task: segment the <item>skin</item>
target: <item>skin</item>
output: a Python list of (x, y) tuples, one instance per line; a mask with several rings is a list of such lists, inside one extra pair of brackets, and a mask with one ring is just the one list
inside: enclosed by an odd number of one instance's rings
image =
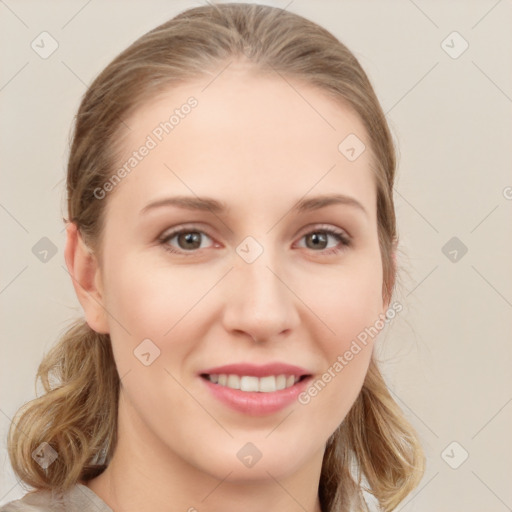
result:
[[(119, 407), (119, 440), (113, 459), (105, 472), (86, 484), (117, 512), (166, 510), (239, 511), (242, 504), (246, 512), (302, 511), (321, 512), (317, 494), (325, 442), (343, 420), (361, 389), (373, 348), (372, 341), (307, 405), (295, 403), (276, 413), (255, 418), (232, 410), (213, 398), (197, 374), (204, 368), (238, 362), (264, 363), (279, 361), (302, 366), (317, 378), (331, 366), (363, 329), (373, 324), (389, 305), (382, 298), (382, 267), (377, 235), (376, 192), (368, 148), (352, 163), (338, 151), (338, 144), (353, 132), (370, 147), (361, 121), (350, 108), (335, 102), (318, 89), (277, 76), (254, 76), (241, 64), (232, 64), (205, 89), (209, 79), (181, 85), (144, 104), (126, 121), (131, 130), (123, 143), (129, 156), (168, 114), (193, 95), (200, 103), (107, 197), (106, 219), (100, 255), (89, 253), (72, 223), (67, 230), (66, 261), (89, 326), (99, 332), (109, 333), (122, 386)], [(149, 202), (175, 195), (208, 196), (224, 201), (230, 209), (223, 214), (166, 207), (140, 213)], [(351, 205), (336, 204), (300, 214), (290, 210), (299, 199), (337, 192), (359, 200), (367, 213)], [(188, 250), (188, 256), (166, 252), (165, 243), (186, 254), (188, 245), (177, 237), (164, 243), (157, 239), (171, 228), (192, 224), (202, 232), (201, 249)], [(311, 233), (321, 233), (324, 226), (345, 230), (353, 242), (346, 248), (332, 235), (317, 247), (311, 243)], [(263, 247), (263, 253), (250, 265), (236, 253), (236, 247), (249, 235)], [(132, 352), (147, 337), (160, 348), (160, 356), (147, 367)], [(263, 453), (261, 459), (249, 469), (235, 455), (249, 441)], [(333, 246), (341, 250), (336, 254), (326, 254)]]

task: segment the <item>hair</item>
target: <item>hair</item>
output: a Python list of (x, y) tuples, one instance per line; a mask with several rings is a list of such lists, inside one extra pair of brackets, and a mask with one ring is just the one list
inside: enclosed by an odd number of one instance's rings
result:
[[(239, 3), (199, 6), (185, 11), (142, 36), (113, 60), (97, 77), (85, 93), (76, 116), (67, 170), (68, 222), (74, 222), (84, 240), (100, 255), (106, 201), (95, 198), (94, 191), (108, 180), (118, 160), (125, 119), (147, 100), (177, 84), (214, 75), (232, 59), (250, 63), (250, 70), (258, 73), (276, 73), (314, 87), (338, 102), (353, 109), (362, 121), (367, 133), (376, 185), (378, 234), (383, 270), (382, 296), (389, 301), (395, 288), (396, 266), (392, 255), (398, 241), (393, 198), (393, 189), (396, 161), (394, 145), (386, 119), (368, 77), (353, 54), (327, 30), (300, 16), (271, 6)], [(116, 447), (117, 412), (120, 384), (109, 335), (95, 333), (82, 318), (74, 324), (45, 356), (37, 371), (46, 393), (22, 406), (10, 427), (8, 445), (11, 464), (21, 480), (38, 490), (47, 489), (65, 491), (78, 482), (91, 480), (106, 468)], [(424, 456), (417, 435), (392, 397), (372, 355), (362, 388), (350, 411), (326, 444), (319, 485), (319, 496), (323, 512), (368, 510), (363, 490), (373, 494), (383, 511), (393, 510), (420, 481), (424, 470)], [(32, 457), (33, 450), (46, 441), (59, 457), (45, 470)]]

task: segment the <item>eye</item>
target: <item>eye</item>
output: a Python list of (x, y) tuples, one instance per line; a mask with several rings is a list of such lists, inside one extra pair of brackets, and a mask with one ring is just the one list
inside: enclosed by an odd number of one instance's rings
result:
[[(173, 231), (169, 233), (165, 233), (159, 240), (164, 249), (172, 253), (175, 253), (187, 256), (192, 254), (199, 249), (205, 248), (205, 246), (202, 242), (205, 237), (210, 240), (213, 240), (201, 230), (194, 227), (188, 227)], [(176, 249), (171, 243), (175, 238), (178, 248)]]
[[(208, 246), (202, 243), (204, 239), (213, 240), (205, 232), (194, 226), (189, 227), (183, 227), (170, 232), (166, 232), (159, 238), (159, 242), (166, 251), (185, 256), (193, 256), (199, 249), (203, 249)], [(343, 230), (339, 230), (329, 226), (319, 226), (302, 236), (300, 240), (306, 239), (306, 244), (301, 246), (326, 255), (339, 253), (345, 248), (351, 246), (351, 239)], [(329, 239), (334, 240), (334, 245), (329, 246)], [(172, 244), (174, 239), (178, 247)]]
[[(307, 233), (300, 239), (306, 239), (306, 248), (312, 249), (316, 252), (320, 252), (323, 254), (336, 254), (342, 251), (345, 247), (349, 247), (351, 244), (351, 238), (343, 231), (327, 226), (318, 226), (316, 229)], [(329, 246), (329, 238), (335, 240), (334, 245)]]

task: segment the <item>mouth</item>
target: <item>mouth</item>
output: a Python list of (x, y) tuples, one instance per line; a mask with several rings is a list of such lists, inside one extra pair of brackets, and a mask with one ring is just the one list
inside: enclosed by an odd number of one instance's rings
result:
[(278, 391), (290, 388), (310, 376), (306, 374), (302, 376), (281, 374), (277, 375), (271, 375), (260, 377), (249, 375), (225, 374), (200, 374), (201, 377), (216, 385), (246, 392), (272, 393)]
[(281, 363), (275, 363), (259, 366), (243, 363), (229, 365), (213, 368), (200, 372), (199, 376), (211, 393), (214, 398), (230, 408), (247, 415), (258, 416), (275, 413), (291, 405), (296, 401), (298, 396), (307, 386), (314, 376), (303, 368)]

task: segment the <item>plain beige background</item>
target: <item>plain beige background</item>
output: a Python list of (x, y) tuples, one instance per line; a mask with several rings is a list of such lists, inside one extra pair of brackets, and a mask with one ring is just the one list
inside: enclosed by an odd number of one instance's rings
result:
[[(286, 0), (261, 2), (294, 11), (324, 26), (351, 48), (371, 78), (399, 146), (400, 158), (395, 197), (401, 242), (399, 287), (395, 296), (405, 308), (381, 336), (379, 352), (392, 393), (420, 434), (428, 457), (426, 475), (418, 488), (397, 510), (421, 512), (512, 510), (512, 457), (511, 314), (512, 306), (511, 233), (512, 186), (510, 142), (512, 138), (512, 53), (511, 36), (512, 6), (510, 0), (447, 2), (418, 0), (370, 1), (324, 1)], [(187, 8), (203, 4), (199, 1), (161, 1), (131, 2), (90, 0), (46, 1), (0, 0), (0, 162), (1, 168), (0, 219), (2, 242), (0, 285), (1, 318), (0, 399), (0, 505), (26, 493), (9, 466), (5, 441), (10, 420), (19, 406), (35, 396), (34, 375), (44, 352), (48, 350), (68, 323), (81, 313), (63, 259), (64, 174), (72, 119), (87, 85), (119, 52), (140, 35)], [(30, 45), (46, 30), (59, 45), (55, 52), (44, 60)], [(49, 252), (45, 263), (38, 258), (38, 249), (54, 244), (56, 253)]]

